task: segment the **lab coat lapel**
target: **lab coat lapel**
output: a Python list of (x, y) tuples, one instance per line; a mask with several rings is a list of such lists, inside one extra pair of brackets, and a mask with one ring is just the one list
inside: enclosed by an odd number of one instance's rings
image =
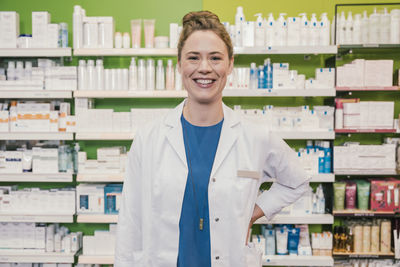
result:
[(236, 113), (224, 104), (223, 103), (224, 120), (218, 145), (211, 174), (212, 178), (218, 170), (221, 165), (239, 136), (239, 127), (236, 126), (239, 124), (239, 119)]
[(186, 155), (183, 138), (181, 120), (180, 122), (180, 117), (181, 117), (184, 104), (184, 100), (182, 103), (175, 108), (172, 112), (168, 114), (165, 120), (165, 124), (170, 128), (167, 132), (166, 136), (168, 141), (171, 145), (184, 165), (187, 166)]

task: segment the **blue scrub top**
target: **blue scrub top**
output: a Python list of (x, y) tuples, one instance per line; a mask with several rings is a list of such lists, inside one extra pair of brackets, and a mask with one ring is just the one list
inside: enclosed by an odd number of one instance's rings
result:
[[(223, 120), (215, 125), (204, 127), (192, 125), (182, 115), (181, 118), (186, 155), (190, 152), (189, 158), (187, 155), (187, 163), (192, 169), (191, 176), (189, 170), (183, 201), (179, 226), (180, 233), (179, 238), (179, 247), (177, 267), (211, 267), (210, 236), (209, 216), (208, 195), (208, 186), (214, 160), (220, 136)], [(199, 230), (199, 225), (200, 217), (204, 219), (203, 230)], [(193, 184), (195, 188), (195, 195), (193, 191)]]

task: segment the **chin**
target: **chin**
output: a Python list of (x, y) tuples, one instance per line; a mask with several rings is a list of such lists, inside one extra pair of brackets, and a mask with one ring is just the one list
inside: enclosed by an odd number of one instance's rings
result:
[(218, 101), (222, 99), (222, 90), (220, 91), (198, 92), (199, 91), (193, 92), (188, 92), (188, 98), (189, 98), (194, 101), (201, 104), (210, 104), (216, 101)]

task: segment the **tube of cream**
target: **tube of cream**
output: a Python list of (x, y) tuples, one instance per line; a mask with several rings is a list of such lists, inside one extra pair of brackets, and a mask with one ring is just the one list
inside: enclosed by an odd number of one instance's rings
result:
[(288, 230), (284, 227), (279, 227), (281, 228), (276, 228), (276, 234), (277, 254), (280, 255), (287, 255), (288, 251), (287, 249), (288, 239)]
[(357, 184), (358, 208), (361, 210), (368, 210), (369, 206), (370, 185), (370, 183), (368, 182), (362, 181), (358, 181)]
[(348, 182), (346, 185), (346, 209), (355, 209), (356, 207), (356, 194), (357, 188), (356, 184), (352, 182)]
[(299, 243), (300, 229), (298, 228), (293, 228), (288, 230), (288, 249), (289, 255), (298, 255), (298, 247)]
[(336, 182), (333, 184), (334, 192), (334, 209), (337, 210), (344, 210), (345, 194), (345, 188), (346, 184), (342, 182)]
[(31, 172), (32, 170), (32, 150), (24, 150), (22, 156), (22, 164), (23, 172)]

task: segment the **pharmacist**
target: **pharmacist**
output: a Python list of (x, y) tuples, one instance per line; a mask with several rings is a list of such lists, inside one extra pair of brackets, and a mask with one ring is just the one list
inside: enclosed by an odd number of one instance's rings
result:
[[(246, 244), (249, 228), (259, 218), (263, 216), (270, 219), (283, 208), (294, 202), (309, 189), (308, 178), (293, 151), (282, 139), (269, 132), (268, 125), (255, 124), (244, 120), (222, 102), (222, 91), (233, 68), (233, 50), (230, 37), (216, 15), (207, 11), (188, 13), (183, 19), (183, 27), (178, 46), (178, 65), (184, 87), (188, 93), (188, 98), (164, 117), (160, 118), (141, 129), (137, 134), (130, 150), (118, 224), (115, 258), (115, 267), (206, 267), (210, 266), (233, 267), (256, 266), (250, 262), (256, 262), (261, 256), (256, 249)], [(277, 178), (271, 188), (258, 196), (259, 186), (270, 178)]]

